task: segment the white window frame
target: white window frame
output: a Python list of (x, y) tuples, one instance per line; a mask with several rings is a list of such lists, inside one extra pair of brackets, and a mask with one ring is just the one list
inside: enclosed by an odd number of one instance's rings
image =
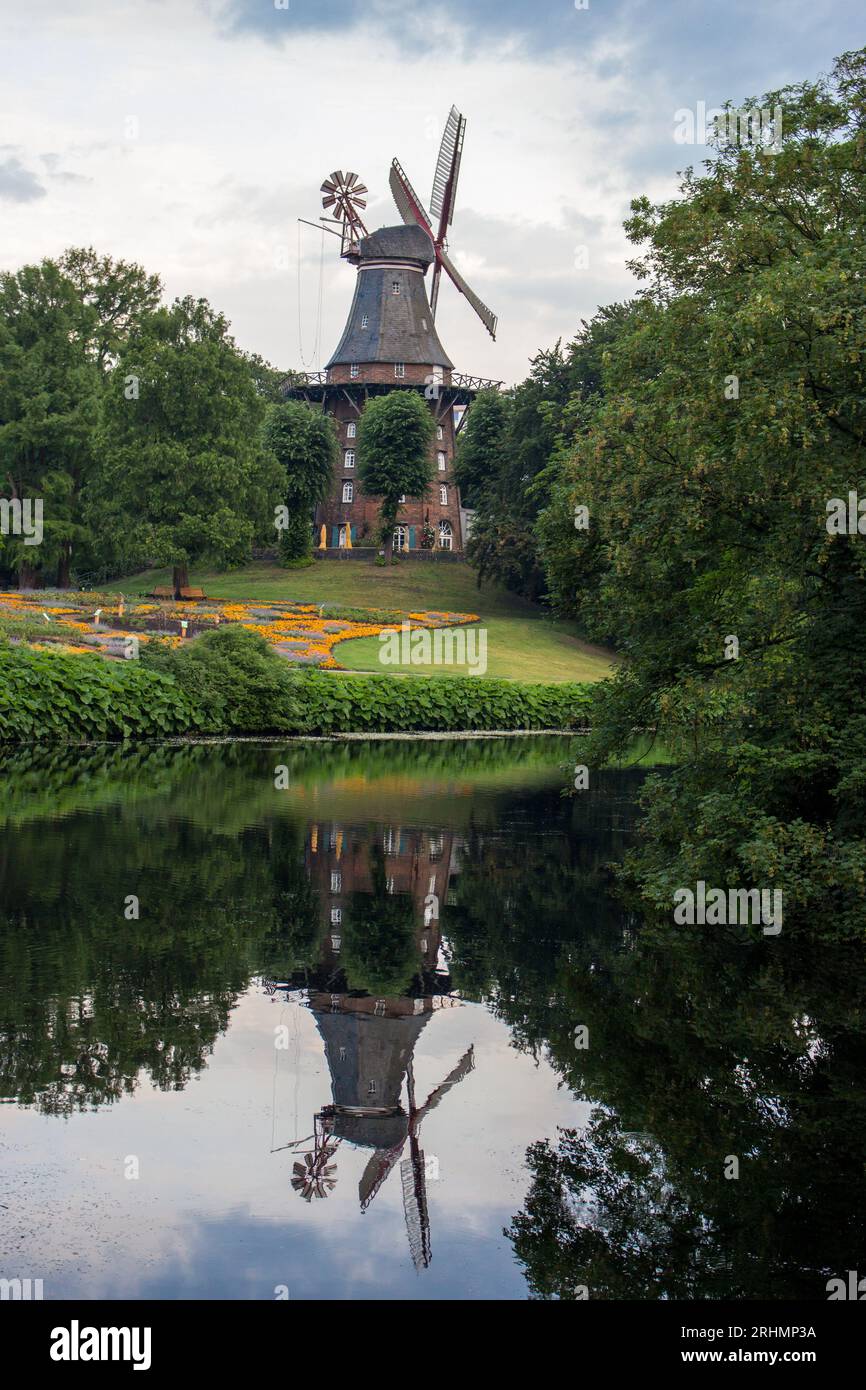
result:
[(331, 870), (330, 875), (330, 889), (331, 893), (341, 893), (342, 889), (342, 875), (340, 871)]
[(405, 363), (394, 363), (394, 375), (396, 379), (405, 379)]
[(437, 440), (441, 442), (444, 438), (444, 431), (442, 426), (438, 424), (437, 429)]
[(392, 283), (392, 295), (399, 295), (401, 292), (401, 286), (399, 281), (395, 280)]
[(350, 364), (350, 378), (357, 378), (359, 375), (360, 365), (356, 363)]
[(347, 438), (355, 438), (357, 433), (357, 427), (356, 422), (352, 421), (347, 424)]
[(444, 506), (448, 506), (448, 493), (447, 484), (443, 483), (439, 485), (440, 505)]
[(453, 547), (453, 530), (450, 524), (451, 523), (444, 519), (439, 521), (438, 532), (438, 542), (441, 550), (451, 551)]
[(331, 926), (340, 926), (342, 923), (342, 908), (337, 906), (331, 908), (330, 913)]
[(369, 323), (369, 316), (365, 314), (362, 317), (361, 324), (361, 328), (367, 328)]
[(344, 480), (342, 494), (342, 499), (343, 503), (350, 503), (354, 501), (354, 483), (350, 480)]
[(344, 455), (344, 465), (345, 469), (350, 470), (355, 468), (355, 449), (346, 449)]
[(439, 471), (445, 471), (446, 469), (447, 463), (445, 451), (439, 450), (441, 451), (437, 451), (437, 462)]

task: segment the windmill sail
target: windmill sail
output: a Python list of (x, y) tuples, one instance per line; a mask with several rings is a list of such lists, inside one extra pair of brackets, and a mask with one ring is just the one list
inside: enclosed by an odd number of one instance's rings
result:
[(444, 251), (439, 251), (439, 258), (452, 281), (458, 289), (468, 300), (484, 324), (491, 336), (495, 341), (498, 318), (471, 289)]
[(452, 222), (466, 121), (456, 107), (452, 106), (446, 125), (441, 144), (434, 177), (430, 207), (433, 218), (441, 217), (440, 236)]
[(432, 226), (419, 198), (396, 158), (392, 162), (389, 178), (389, 182), (394, 200), (406, 225), (421, 225), (432, 237)]

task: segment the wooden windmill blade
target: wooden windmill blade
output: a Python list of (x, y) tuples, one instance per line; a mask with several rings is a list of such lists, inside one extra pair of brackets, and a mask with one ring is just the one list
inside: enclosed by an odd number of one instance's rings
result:
[(457, 288), (468, 300), (495, 341), (498, 318), (472, 290), (444, 251), (440, 250), (437, 257)]
[(440, 219), (439, 234), (440, 242), (452, 222), (466, 123), (465, 117), (452, 105), (441, 143), (434, 178), (430, 206), (432, 217)]
[(421, 201), (396, 157), (392, 162), (389, 178), (389, 183), (395, 203), (406, 225), (420, 225), (433, 238), (433, 228)]

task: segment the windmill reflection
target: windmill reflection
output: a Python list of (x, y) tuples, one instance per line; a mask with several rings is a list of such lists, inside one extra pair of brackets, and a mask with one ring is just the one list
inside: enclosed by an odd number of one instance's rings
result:
[(307, 1201), (327, 1196), (337, 1182), (335, 1156), (341, 1143), (372, 1150), (359, 1184), (360, 1207), (366, 1212), (394, 1168), (399, 1166), (410, 1251), (417, 1270), (428, 1266), (432, 1257), (426, 1183), (436, 1172), (437, 1160), (427, 1160), (419, 1142), (422, 1121), (475, 1066), (472, 1045), (420, 1105), (417, 1101), (413, 1061), (416, 1044), (434, 1012), (460, 1006), (451, 991), (447, 944), (441, 935), (439, 911), (457, 867), (457, 847), (450, 835), (389, 827), (373, 831), (314, 825), (307, 836), (306, 870), (318, 891), (322, 919), (319, 961), (315, 969), (281, 984), (266, 982), (271, 991), (303, 988), (324, 1046), (331, 1079), (331, 1100), (314, 1117), (313, 1147), (293, 1167), (292, 1187)]

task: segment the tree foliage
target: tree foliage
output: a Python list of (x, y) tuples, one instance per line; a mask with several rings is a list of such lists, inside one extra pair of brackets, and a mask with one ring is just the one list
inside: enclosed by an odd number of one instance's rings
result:
[(403, 390), (370, 399), (362, 415), (358, 430), (358, 466), (361, 485), (366, 494), (380, 499), (381, 536), (388, 558), (392, 552), (394, 530), (401, 496), (422, 497), (432, 482), (433, 470), (431, 449), (435, 428), (433, 417), (422, 399), (416, 392)]
[(288, 523), (280, 531), (280, 549), (285, 560), (306, 558), (311, 552), (312, 524), (315, 508), (328, 497), (339, 458), (338, 436), (334, 419), (301, 402), (283, 401), (270, 407), (264, 426), (264, 443), (283, 471), (283, 503), (288, 513)]

